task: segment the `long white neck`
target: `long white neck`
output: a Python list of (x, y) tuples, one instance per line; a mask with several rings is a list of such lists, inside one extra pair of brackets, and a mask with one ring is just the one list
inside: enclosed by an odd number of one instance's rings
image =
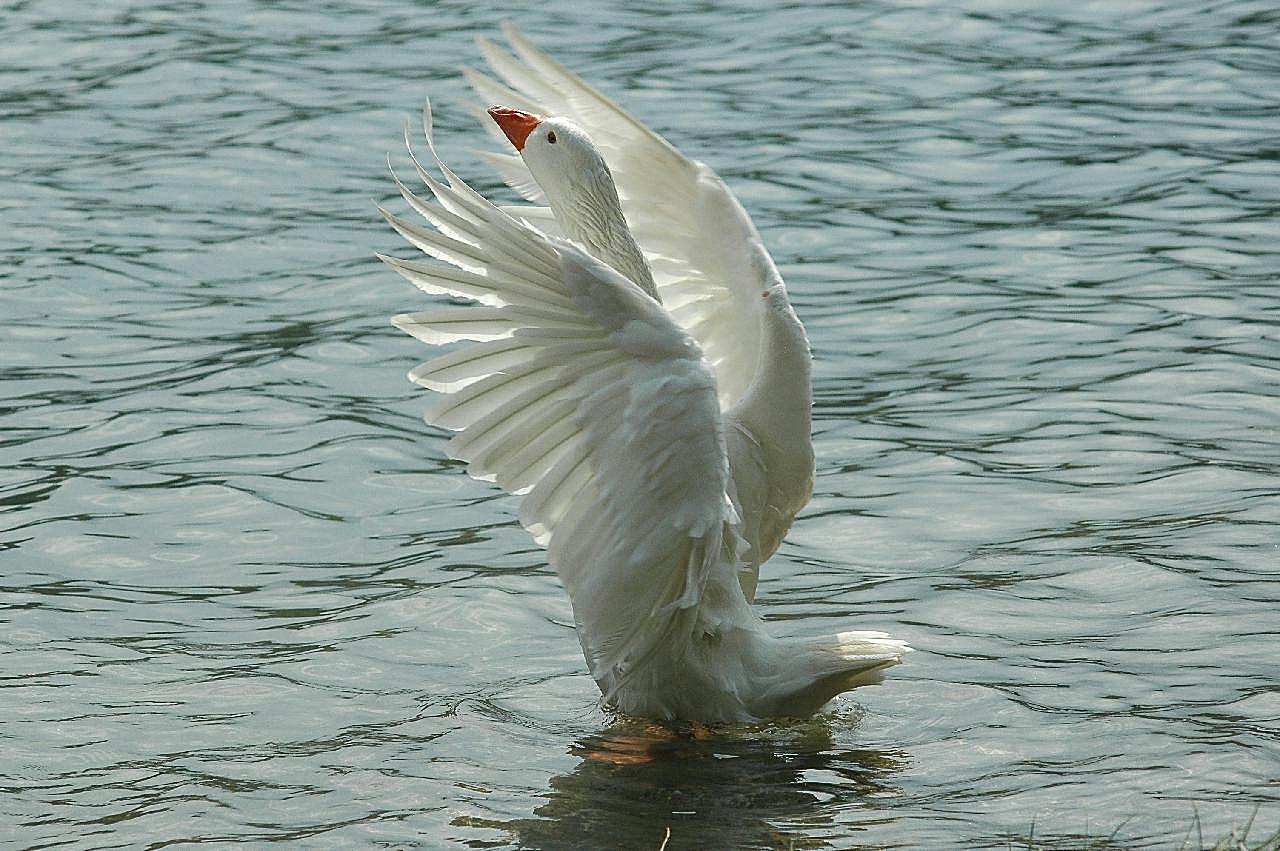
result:
[(650, 269), (626, 222), (612, 177), (606, 170), (587, 174), (570, 186), (557, 189), (544, 187), (554, 216), (567, 237), (583, 245), (592, 254), (626, 276), (653, 298), (660, 301)]

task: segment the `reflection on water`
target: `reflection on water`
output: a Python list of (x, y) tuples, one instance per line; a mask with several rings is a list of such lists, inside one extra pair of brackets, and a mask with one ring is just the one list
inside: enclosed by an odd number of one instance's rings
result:
[[(345, 847), (600, 845), (656, 849), (669, 825), (672, 847), (1027, 847), (1080, 848), (1117, 830), (1115, 848), (1177, 848), (1198, 813), (1210, 842), (1257, 814), (1255, 838), (1280, 827), (1280, 634), (1280, 243), (1275, 94), (1280, 88), (1274, 0), (844, 3), (497, 4), (490, 0), (120, 3), (7, 2), (3, 11), (0, 367), (0, 846), (155, 847), (205, 842)], [(506, 16), (722, 175), (743, 199), (780, 266), (815, 349), (817, 494), (762, 579), (760, 608), (780, 632), (814, 635), (845, 628), (886, 629), (918, 648), (880, 687), (855, 691), (825, 721), (703, 736), (613, 726), (594, 705), (566, 598), (504, 498), (444, 457), (444, 435), (421, 424), (426, 397), (402, 377), (426, 353), (386, 323), (391, 314), (431, 307), (372, 256), (403, 249), (369, 203), (395, 195), (385, 164), (405, 118), (431, 95), (444, 159), (500, 201), (514, 200), (470, 151), (486, 139), (464, 107), (458, 66), (477, 62), (473, 40)]]
[[(623, 836), (636, 847), (659, 848), (665, 840), (667, 849), (829, 847), (837, 811), (873, 810), (902, 792), (893, 785), (893, 776), (908, 758), (900, 751), (836, 750), (828, 726), (849, 723), (847, 716), (759, 728), (720, 729), (626, 721), (576, 742), (570, 752), (581, 760), (572, 772), (552, 778), (545, 802), (534, 811), (537, 817), (490, 825), (506, 831), (517, 846), (534, 848), (615, 847)], [(848, 823), (834, 835), (848, 835)]]

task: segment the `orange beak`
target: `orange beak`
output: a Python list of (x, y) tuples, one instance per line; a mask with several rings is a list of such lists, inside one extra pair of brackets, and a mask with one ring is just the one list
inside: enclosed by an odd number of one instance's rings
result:
[(495, 121), (513, 145), (517, 151), (522, 151), (528, 136), (541, 121), (539, 116), (506, 107), (494, 106), (489, 109), (488, 113)]

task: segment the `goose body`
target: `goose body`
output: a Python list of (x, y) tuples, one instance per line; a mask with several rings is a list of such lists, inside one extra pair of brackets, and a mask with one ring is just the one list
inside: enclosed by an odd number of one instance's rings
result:
[[(714, 722), (809, 715), (846, 689), (876, 681), (908, 648), (877, 632), (847, 632), (809, 640), (771, 637), (751, 605), (761, 564), (773, 554), (813, 489), (809, 344), (775, 266), (745, 211), (712, 170), (687, 157), (508, 27), (515, 57), (482, 40), (481, 49), (500, 81), (469, 71), (471, 86), (490, 104), (491, 128), (512, 153), (485, 156), (531, 205), (498, 209), (436, 159), (443, 181), (413, 161), (435, 201), (424, 200), (396, 181), (408, 204), (435, 226), (430, 230), (382, 211), (397, 232), (440, 263), (381, 258), (424, 291), (478, 301), (477, 306), (396, 316), (394, 324), (429, 344), (467, 343), (412, 370), (410, 379), (442, 395), (426, 420), (456, 432), (449, 453), (468, 462), (468, 472), (522, 497), (520, 521), (541, 545), (568, 591), (585, 659), (606, 703), (629, 715)], [(424, 122), (433, 157), (429, 109)]]

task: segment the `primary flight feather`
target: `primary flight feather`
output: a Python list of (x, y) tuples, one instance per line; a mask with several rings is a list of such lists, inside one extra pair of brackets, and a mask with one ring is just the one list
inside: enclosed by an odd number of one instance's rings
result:
[(849, 632), (813, 639), (774, 639), (752, 607), (760, 565), (775, 552), (813, 485), (809, 344), (776, 268), (745, 211), (712, 169), (686, 156), (507, 26), (513, 56), (482, 40), (481, 49), (497, 79), (467, 71), (469, 82), (487, 104), (495, 133), (515, 152), (485, 157), (531, 205), (497, 208), (472, 189), (435, 156), (429, 108), (424, 120), (428, 144), (443, 181), (412, 158), (434, 201), (419, 197), (395, 179), (406, 202), (434, 228), (413, 224), (382, 210), (393, 228), (438, 263), (381, 258), (423, 291), (473, 300), (476, 306), (400, 315), (393, 324), (429, 344), (466, 343), (412, 370), (411, 380), (441, 395), (426, 420), (455, 432), (449, 454), (468, 462), (468, 473), (521, 496), (520, 521), (543, 547), (569, 594), (584, 655), (606, 702), (624, 713), (663, 719), (738, 721), (811, 714), (840, 692), (877, 680), (908, 648), (877, 632)]

